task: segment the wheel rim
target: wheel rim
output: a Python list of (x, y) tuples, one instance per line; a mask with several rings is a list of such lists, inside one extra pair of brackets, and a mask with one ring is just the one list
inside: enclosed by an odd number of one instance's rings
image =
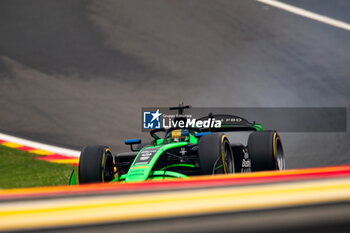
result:
[(104, 181), (109, 181), (113, 180), (114, 176), (114, 169), (113, 158), (110, 152), (106, 152), (106, 156), (104, 166)]
[(276, 160), (277, 170), (284, 170), (285, 168), (285, 160), (283, 151), (282, 144), (279, 138), (277, 136), (275, 140), (276, 150)]
[[(225, 170), (226, 170), (226, 172), (227, 174), (234, 173), (234, 164), (232, 151), (229, 144), (227, 140), (224, 140), (223, 142), (223, 146), (222, 146), (224, 157), (224, 162), (221, 155), (220, 156), (215, 166), (214, 173), (215, 174), (225, 174)], [(224, 170), (223, 165), (224, 164), (225, 164), (225, 168)]]
[(234, 172), (234, 167), (232, 151), (228, 142), (226, 141), (225, 140), (224, 148), (225, 160), (226, 172), (229, 174)]

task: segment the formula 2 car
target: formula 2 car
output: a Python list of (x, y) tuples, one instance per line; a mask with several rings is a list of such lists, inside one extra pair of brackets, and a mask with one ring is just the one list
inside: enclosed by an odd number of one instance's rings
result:
[[(250, 122), (241, 117), (223, 114), (215, 115), (211, 113), (207, 116), (197, 119), (203, 122), (212, 120), (221, 121), (221, 126), (214, 128), (210, 123), (208, 127), (192, 127), (187, 124), (166, 129), (162, 128), (151, 130), (150, 134), (153, 139), (146, 143), (141, 143), (140, 139), (125, 140), (125, 144), (130, 145), (131, 152), (113, 154), (107, 146), (87, 146), (82, 149), (79, 164), (79, 183), (106, 182), (129, 182), (162, 179), (179, 178), (185, 178), (190, 176), (223, 174), (273, 170), (284, 170), (285, 162), (282, 144), (280, 137), (276, 131), (264, 131), (260, 124)], [(236, 132), (239, 131), (251, 131), (246, 145), (235, 142), (230, 142), (225, 132)], [(170, 108), (172, 110), (178, 110), (178, 116), (182, 116), (183, 110), (191, 107), (182, 105)], [(176, 117), (174, 122), (187, 121), (185, 117)], [(74, 173), (71, 174), (70, 184), (75, 184)], [(162, 132), (164, 137), (158, 136)]]

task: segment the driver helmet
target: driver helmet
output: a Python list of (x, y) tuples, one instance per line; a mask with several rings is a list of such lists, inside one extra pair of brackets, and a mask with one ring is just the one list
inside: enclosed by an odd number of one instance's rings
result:
[(187, 141), (189, 137), (189, 131), (185, 129), (178, 129), (171, 131), (168, 136), (172, 141), (176, 142), (180, 142)]

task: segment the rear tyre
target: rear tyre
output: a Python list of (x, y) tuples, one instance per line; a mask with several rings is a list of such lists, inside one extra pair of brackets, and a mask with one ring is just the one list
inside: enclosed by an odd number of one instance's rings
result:
[(261, 132), (254, 132), (249, 135), (248, 142), (248, 153), (251, 160), (251, 166), (252, 171), (280, 170), (285, 170), (285, 161), (283, 149), (281, 140), (279, 136), (276, 131), (263, 131)]
[(201, 174), (205, 175), (223, 173), (234, 173), (235, 169), (234, 164), (234, 160), (230, 144), (228, 139), (226, 135), (222, 133), (214, 133), (210, 134), (200, 137), (198, 144), (199, 148), (198, 152), (199, 156), (199, 163), (201, 171)]
[(113, 180), (114, 176), (114, 170), (113, 157), (109, 148), (105, 146), (85, 146), (81, 152), (79, 163), (79, 183), (83, 184), (83, 183), (106, 182)]

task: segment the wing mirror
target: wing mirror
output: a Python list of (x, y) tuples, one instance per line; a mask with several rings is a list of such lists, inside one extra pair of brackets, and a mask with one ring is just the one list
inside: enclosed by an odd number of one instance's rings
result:
[(130, 146), (131, 151), (137, 151), (139, 150), (135, 150), (133, 147), (133, 144), (141, 144), (141, 139), (127, 139), (129, 140), (125, 140), (125, 144), (127, 145), (131, 145)]

